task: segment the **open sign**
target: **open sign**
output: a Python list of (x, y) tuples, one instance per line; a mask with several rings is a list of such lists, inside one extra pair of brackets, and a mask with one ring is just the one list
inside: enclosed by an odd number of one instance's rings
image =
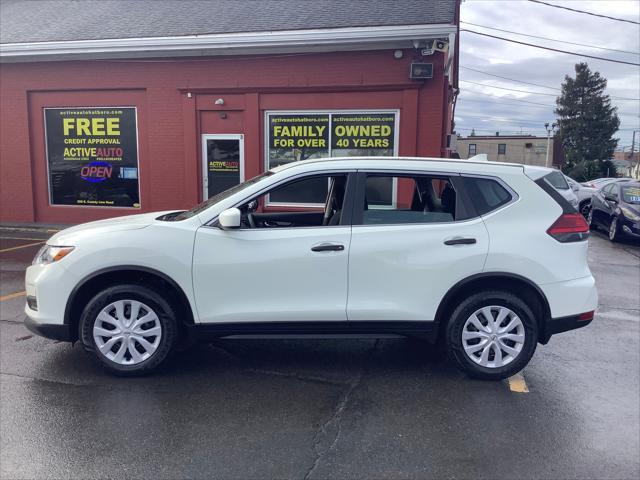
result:
[(82, 167), (80, 173), (81, 178), (86, 181), (95, 183), (104, 181), (107, 179), (111, 178), (113, 169), (112, 165), (108, 163), (100, 161), (96, 161), (88, 164)]

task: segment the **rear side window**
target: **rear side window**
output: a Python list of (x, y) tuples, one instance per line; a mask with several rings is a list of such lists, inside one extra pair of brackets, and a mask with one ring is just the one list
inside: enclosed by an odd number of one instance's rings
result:
[[(451, 222), (458, 220), (465, 214), (464, 207), (459, 200), (459, 196), (450, 178), (425, 175), (405, 175), (397, 176), (377, 174), (368, 174), (364, 183), (364, 196), (361, 215), (363, 225), (417, 224)], [(392, 196), (386, 198), (390, 191)]]
[(511, 201), (513, 197), (509, 191), (496, 180), (485, 178), (463, 177), (465, 190), (471, 202), (474, 206), (478, 215), (483, 215), (497, 209)]

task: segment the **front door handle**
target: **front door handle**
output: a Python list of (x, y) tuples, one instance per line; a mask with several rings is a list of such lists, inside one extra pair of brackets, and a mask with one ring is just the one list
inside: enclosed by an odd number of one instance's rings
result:
[(315, 252), (334, 251), (343, 251), (344, 249), (344, 245), (340, 244), (325, 243), (323, 244), (318, 245), (311, 247), (311, 251)]
[(468, 245), (477, 243), (476, 239), (474, 238), (469, 238), (457, 237), (455, 238), (449, 239), (444, 241), (445, 246), (446, 245)]

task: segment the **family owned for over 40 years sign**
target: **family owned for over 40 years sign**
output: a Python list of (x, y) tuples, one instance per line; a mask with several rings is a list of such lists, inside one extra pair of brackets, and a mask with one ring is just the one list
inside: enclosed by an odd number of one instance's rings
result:
[(75, 108), (44, 108), (50, 199), (50, 204), (55, 205), (64, 205), (106, 207), (125, 207), (140, 208), (138, 173), (137, 118), (135, 107), (79, 107)]

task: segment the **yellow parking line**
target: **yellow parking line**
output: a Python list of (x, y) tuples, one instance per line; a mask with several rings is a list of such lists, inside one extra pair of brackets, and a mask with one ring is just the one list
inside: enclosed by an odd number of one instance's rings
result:
[(0, 302), (3, 301), (9, 300), (20, 297), (26, 295), (26, 291), (20, 291), (22, 292), (17, 292), (3, 296), (0, 297)]
[(530, 393), (523, 375), (519, 373), (508, 378), (509, 387), (512, 392), (519, 393)]
[(0, 252), (1, 253), (7, 252), (23, 248), (25, 248), (42, 244), (46, 242), (46, 240), (43, 240), (36, 243), (32, 243), (9, 248), (1, 249)]

